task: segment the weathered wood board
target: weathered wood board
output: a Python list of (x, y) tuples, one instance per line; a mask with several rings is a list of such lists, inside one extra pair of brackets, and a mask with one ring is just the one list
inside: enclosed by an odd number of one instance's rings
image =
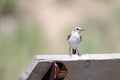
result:
[(41, 80), (42, 78), (45, 74), (53, 62), (58, 61), (64, 63), (67, 68), (69, 72), (67, 77), (63, 80), (120, 80), (120, 54), (118, 53), (114, 54), (86, 54), (79, 57), (80, 56), (74, 56), (72, 57), (68, 55), (36, 55), (33, 59), (30, 64), (21, 75), (19, 78), (19, 80)]

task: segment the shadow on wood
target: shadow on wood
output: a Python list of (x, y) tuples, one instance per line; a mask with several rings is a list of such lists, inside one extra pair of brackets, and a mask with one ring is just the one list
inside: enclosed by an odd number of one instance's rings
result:
[(68, 71), (64, 64), (60, 62), (53, 62), (50, 68), (42, 79), (43, 80), (62, 80), (67, 76), (68, 72)]

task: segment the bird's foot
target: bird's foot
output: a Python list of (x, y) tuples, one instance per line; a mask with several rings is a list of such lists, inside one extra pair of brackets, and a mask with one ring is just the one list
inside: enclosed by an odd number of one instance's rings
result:
[(78, 56), (81, 57), (83, 55), (79, 53), (78, 52)]

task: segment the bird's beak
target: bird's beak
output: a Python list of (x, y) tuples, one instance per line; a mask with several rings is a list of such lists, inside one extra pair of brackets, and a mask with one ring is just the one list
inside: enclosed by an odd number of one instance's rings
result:
[(81, 29), (80, 31), (85, 31), (85, 29)]

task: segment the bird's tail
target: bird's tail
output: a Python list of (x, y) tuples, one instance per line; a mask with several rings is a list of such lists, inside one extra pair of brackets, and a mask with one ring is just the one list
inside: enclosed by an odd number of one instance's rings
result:
[(76, 54), (76, 49), (72, 49), (72, 53), (75, 54)]

